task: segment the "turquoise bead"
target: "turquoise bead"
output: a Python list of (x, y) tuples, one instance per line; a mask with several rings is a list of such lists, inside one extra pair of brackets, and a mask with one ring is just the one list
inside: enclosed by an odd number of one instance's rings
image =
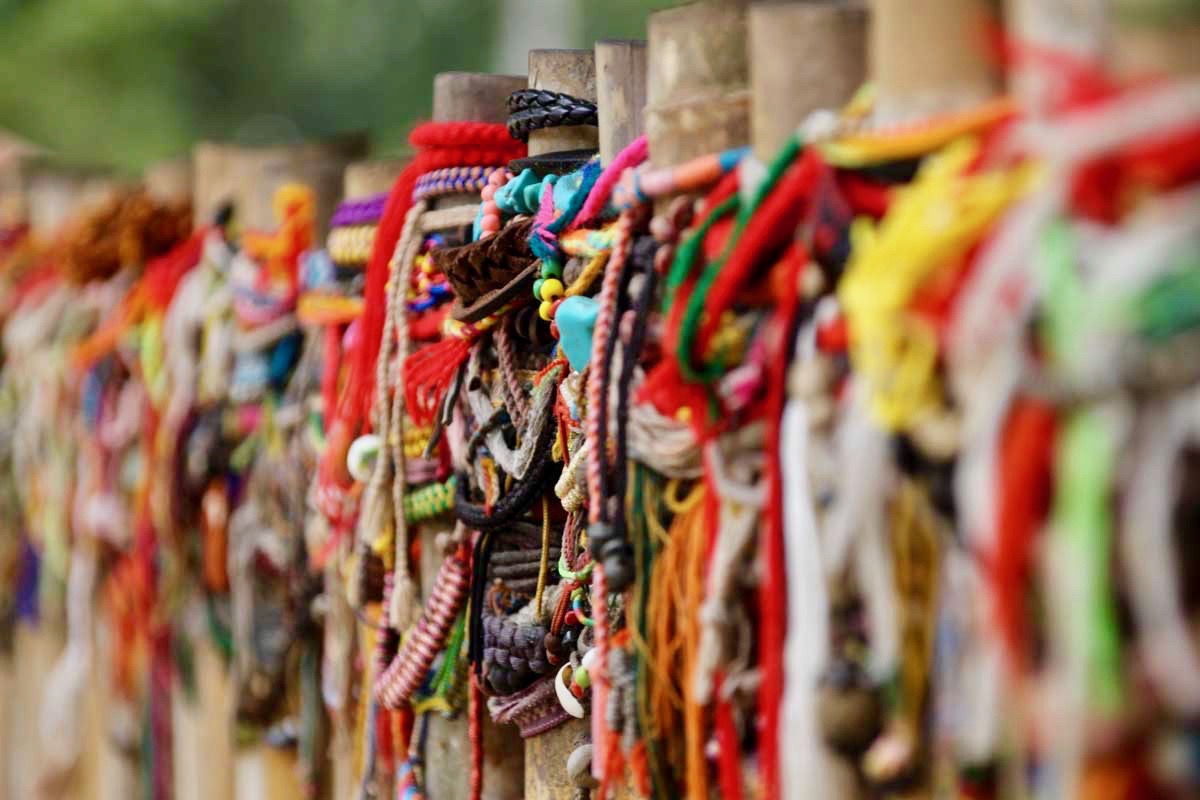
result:
[(580, 371), (587, 365), (591, 354), (593, 334), (599, 307), (597, 301), (590, 297), (576, 296), (564, 299), (560, 304), (555, 315), (561, 345), (570, 365), (573, 370)]

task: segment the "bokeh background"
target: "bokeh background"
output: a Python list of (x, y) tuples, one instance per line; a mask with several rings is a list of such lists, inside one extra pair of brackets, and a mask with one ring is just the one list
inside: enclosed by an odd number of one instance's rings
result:
[(213, 139), (246, 144), (271, 144), (348, 131), (369, 131), (380, 155), (402, 150), (406, 128), (429, 111), (434, 74), (448, 70), (523, 72), (529, 47), (589, 47), (598, 38), (643, 38), (647, 13), (672, 4), (671, 0), (0, 0), (0, 126), (48, 149), (64, 161), (135, 172), (148, 163), (185, 154), (196, 140)]

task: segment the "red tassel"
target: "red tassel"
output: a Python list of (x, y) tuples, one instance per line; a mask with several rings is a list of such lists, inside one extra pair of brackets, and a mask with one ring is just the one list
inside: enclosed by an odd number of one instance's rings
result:
[(416, 425), (425, 425), (431, 423), (458, 370), (469, 356), (474, 339), (448, 338), (436, 344), (425, 347), (413, 353), (406, 359), (404, 367), (404, 385), (406, 409)]

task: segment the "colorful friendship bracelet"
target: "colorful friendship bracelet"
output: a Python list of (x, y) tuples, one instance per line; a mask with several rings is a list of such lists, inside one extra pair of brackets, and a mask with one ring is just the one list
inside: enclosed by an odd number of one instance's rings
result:
[(477, 166), (453, 167), (439, 169), (426, 173), (419, 177), (414, 188), (413, 197), (414, 202), (439, 196), (458, 193), (475, 193), (480, 191), (487, 185), (488, 177), (495, 167)]
[(376, 222), (381, 218), (387, 198), (387, 192), (363, 199), (348, 200), (341, 203), (330, 220), (330, 227), (335, 228)]

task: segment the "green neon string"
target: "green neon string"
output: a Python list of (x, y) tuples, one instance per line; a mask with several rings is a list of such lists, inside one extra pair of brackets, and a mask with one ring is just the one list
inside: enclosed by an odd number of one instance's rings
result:
[(439, 669), (432, 683), (434, 696), (445, 697), (449, 695), (453, 688), (454, 680), (458, 671), (459, 659), (466, 630), (466, 614), (460, 614), (454, 625)]
[(1061, 366), (1067, 364), (1078, 350), (1083, 332), (1081, 321), (1088, 318), (1088, 306), (1086, 296), (1076, 268), (1076, 244), (1073, 232), (1063, 220), (1052, 222), (1043, 233), (1037, 255), (1038, 265), (1043, 274), (1045, 290), (1045, 313), (1041, 325), (1041, 334), (1053, 361)]
[(713, 225), (738, 208), (741, 199), (735, 194), (716, 206), (694, 231), (692, 235), (683, 241), (677, 249), (671, 266), (666, 277), (663, 303), (662, 308), (664, 313), (668, 312), (675, 300), (678, 289), (683, 284), (696, 261), (705, 237)]
[[(1120, 646), (1112, 592), (1109, 582), (1109, 565), (1113, 534), (1109, 490), (1115, 473), (1116, 443), (1110, 426), (1102, 413), (1089, 408), (1072, 413), (1066, 424), (1056, 458), (1056, 492), (1052, 514), (1053, 528), (1066, 548), (1073, 579), (1078, 581), (1078, 607), (1067, 624), (1084, 628), (1086, 640), (1089, 691), (1100, 710), (1115, 711), (1121, 700)], [(1056, 363), (1066, 365), (1083, 345), (1084, 323), (1089, 317), (1088, 298), (1078, 271), (1074, 233), (1064, 221), (1054, 222), (1045, 231), (1038, 254), (1045, 281), (1045, 314), (1042, 324), (1042, 336)]]
[(1109, 583), (1109, 566), (1113, 535), (1110, 490), (1115, 471), (1116, 443), (1111, 427), (1101, 412), (1092, 408), (1072, 413), (1065, 427), (1056, 463), (1057, 484), (1053, 512), (1053, 529), (1061, 538), (1069, 557), (1067, 562), (1079, 587), (1079, 597), (1073, 598), (1083, 606), (1069, 623), (1085, 625), (1089, 691), (1097, 707), (1104, 712), (1115, 712), (1120, 705), (1122, 694), (1119, 636), (1112, 588)]

